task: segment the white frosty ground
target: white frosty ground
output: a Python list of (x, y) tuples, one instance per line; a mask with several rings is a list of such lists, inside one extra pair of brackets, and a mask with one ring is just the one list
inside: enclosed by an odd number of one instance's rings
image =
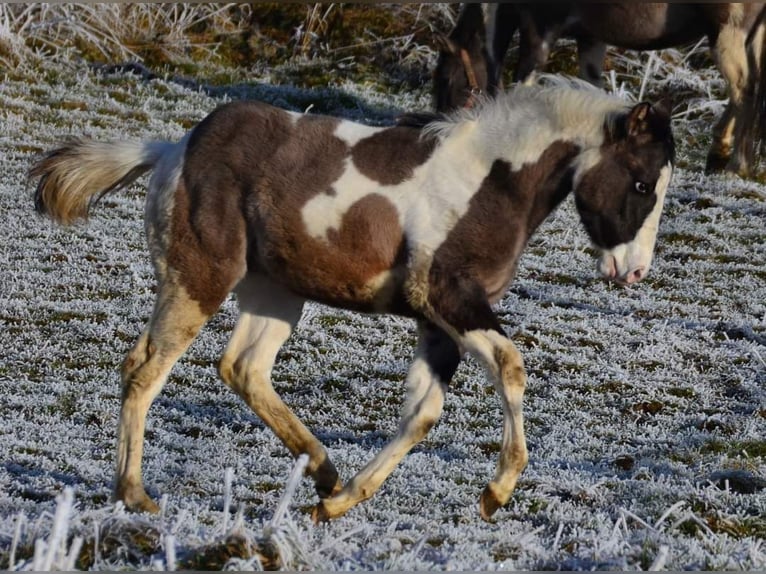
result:
[[(522, 350), (530, 377), (525, 407), (530, 463), (510, 504), (489, 525), (478, 518), (478, 496), (495, 468), (502, 418), (497, 400), (476, 363), (466, 361), (457, 372), (442, 420), (370, 500), (330, 525), (313, 527), (306, 513), (316, 496), (305, 478), (291, 501), (283, 549), (290, 568), (353, 569), (649, 569), (766, 569), (766, 490), (748, 494), (717, 488), (708, 479), (717, 472), (739, 470), (764, 478), (766, 429), (766, 188), (753, 182), (703, 176), (697, 164), (677, 171), (661, 226), (655, 266), (647, 280), (627, 290), (598, 280), (592, 254), (569, 201), (532, 240), (511, 290), (499, 306), (501, 319)], [(283, 446), (216, 377), (216, 364), (235, 319), (232, 301), (213, 319), (178, 366), (149, 414), (144, 474), (151, 495), (166, 497), (161, 517), (134, 517), (108, 503), (119, 401), (118, 365), (143, 326), (152, 302), (153, 278), (144, 245), (141, 188), (105, 199), (88, 225), (62, 230), (35, 216), (25, 173), (35, 155), (63, 137), (85, 133), (96, 138), (177, 138), (227, 97), (257, 97), (382, 121), (390, 115), (379, 106), (427, 106), (427, 100), (385, 100), (368, 92), (310, 94), (270, 87), (219, 90), (214, 97), (164, 81), (145, 82), (129, 76), (98, 76), (78, 67), (49, 72), (37, 86), (26, 78), (7, 78), (0, 87), (0, 246), (0, 567), (31, 568), (30, 549), (36, 540), (50, 540), (57, 495), (71, 486), (75, 502), (68, 533), (87, 539), (113, 537), (110, 553), (97, 556), (94, 568), (162, 568), (202, 547), (224, 538), (224, 470), (233, 468), (231, 524), (247, 537), (258, 538), (274, 512), (294, 463)], [(397, 425), (406, 369), (413, 352), (413, 324), (403, 319), (362, 316), (309, 304), (299, 329), (282, 352), (273, 376), (279, 392), (326, 445), (344, 479), (349, 477), (387, 441)], [(131, 527), (156, 529), (162, 537), (146, 552), (129, 543)], [(252, 561), (233, 564), (241, 569), (257, 565)]]

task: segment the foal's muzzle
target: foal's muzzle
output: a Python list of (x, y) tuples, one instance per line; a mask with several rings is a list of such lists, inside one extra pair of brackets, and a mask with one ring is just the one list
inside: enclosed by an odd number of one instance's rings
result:
[(615, 256), (609, 252), (605, 252), (603, 255), (599, 264), (599, 270), (605, 278), (622, 285), (629, 285), (637, 282), (644, 278), (648, 272), (648, 265), (642, 264), (628, 265), (624, 266), (624, 270), (620, 270), (620, 264)]

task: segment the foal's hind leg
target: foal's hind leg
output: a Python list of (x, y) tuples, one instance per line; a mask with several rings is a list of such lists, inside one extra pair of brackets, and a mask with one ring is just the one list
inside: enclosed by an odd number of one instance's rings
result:
[(220, 374), (225, 383), (240, 396), (287, 447), (295, 457), (303, 453), (309, 454), (310, 460), (306, 473), (314, 478), (317, 491), (320, 497), (326, 497), (339, 489), (338, 475), (323, 446), (301, 422), (275, 392), (271, 382), (271, 372), (277, 353), (300, 318), (304, 300), (289, 293), (264, 276), (246, 276), (236, 289), (241, 315), (220, 364)]
[(151, 321), (123, 362), (122, 371), (122, 400), (118, 433), (117, 465), (114, 486), (114, 497), (131, 510), (154, 512), (158, 511), (158, 505), (147, 496), (142, 483), (141, 469), (146, 415), (151, 404), (162, 388), (172, 367), (187, 348), (208, 318), (200, 309), (199, 304), (190, 298), (183, 287), (169, 282), (161, 283)]
[(399, 462), (416, 444), (422, 440), (441, 414), (446, 387), (455, 371), (460, 360), (459, 348), (444, 331), (431, 323), (419, 325), (419, 345), (407, 378), (407, 396), (400, 425), (396, 435), (369, 463), (350, 480), (338, 494), (319, 503), (313, 513), (314, 521), (322, 521), (341, 516), (356, 504), (371, 497)]

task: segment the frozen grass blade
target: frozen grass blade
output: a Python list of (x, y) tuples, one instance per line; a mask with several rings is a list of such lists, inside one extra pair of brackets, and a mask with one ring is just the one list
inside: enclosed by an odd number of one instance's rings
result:
[(648, 570), (651, 571), (659, 571), (665, 568), (665, 566), (670, 550), (668, 545), (661, 545), (659, 549), (658, 553), (655, 559), (651, 565)]
[(81, 549), (84, 542), (83, 538), (78, 536), (73, 539), (63, 564), (62, 570), (67, 571), (72, 571), (76, 570), (75, 566)]
[(26, 520), (24, 513), (19, 513), (17, 516), (8, 559), (8, 570), (14, 570), (16, 559), (16, 552), (21, 536), (22, 527)]
[(172, 534), (168, 534), (164, 536), (165, 554), (165, 566), (166, 570), (171, 571), (176, 571), (176, 542), (175, 538)]
[(652, 50), (649, 54), (648, 60), (645, 66), (645, 71), (643, 75), (641, 83), (637, 100), (640, 101), (644, 101), (644, 97), (646, 92), (647, 85), (651, 76), (654, 71), (654, 64), (657, 59), (656, 53)]
[(559, 523), (551, 548), (551, 553), (556, 553), (559, 549), (559, 547), (564, 528), (564, 523)]
[(224, 480), (224, 489), (223, 512), (222, 528), (224, 536), (229, 530), (229, 519), (232, 496), (232, 485), (234, 472), (232, 467), (228, 467), (225, 469)]
[(654, 529), (661, 530), (661, 526), (671, 515), (685, 506), (686, 506), (686, 501), (679, 501), (674, 504), (663, 513), (658, 520), (654, 523)]
[(290, 503), (308, 465), (309, 461), (309, 457), (305, 453), (298, 456), (282, 496), (271, 520), (265, 530), (267, 536), (279, 529), (285, 517)]
[(66, 487), (63, 492), (58, 498), (58, 503), (53, 520), (52, 531), (51, 535), (46, 545), (46, 551), (42, 561), (39, 565), (35, 564), (35, 570), (38, 566), (41, 571), (50, 571), (59, 558), (62, 553), (62, 547), (66, 542), (66, 538), (69, 526), (69, 521), (72, 510), (74, 496), (73, 491), (70, 487)]

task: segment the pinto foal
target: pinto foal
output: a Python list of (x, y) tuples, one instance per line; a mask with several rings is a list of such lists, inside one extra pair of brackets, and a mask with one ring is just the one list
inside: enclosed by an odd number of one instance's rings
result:
[[(424, 437), (440, 416), (446, 389), (465, 350), (485, 365), (503, 407), (502, 447), (496, 472), (480, 497), (480, 515), (487, 520), (510, 496), (528, 458), (521, 409), (526, 377), (519, 351), (506, 336), (490, 305), (501, 298), (514, 274), (520, 254), (532, 233), (572, 190), (587, 233), (602, 251), (600, 270), (608, 278), (629, 284), (642, 278), (649, 270), (664, 197), (671, 178), (674, 145), (667, 113), (644, 102), (634, 106), (591, 89), (562, 83), (522, 88), (425, 127), (371, 127), (336, 118), (293, 113), (255, 102), (235, 102), (216, 109), (177, 143), (149, 143), (71, 141), (48, 153), (29, 172), (40, 179), (34, 200), (38, 211), (65, 225), (86, 217), (97, 199), (129, 184), (151, 169), (146, 208), (147, 239), (159, 286), (152, 318), (122, 365), (122, 393), (114, 496), (132, 510), (158, 510), (143, 488), (141, 466), (146, 414), (172, 367), (231, 291), (236, 293), (241, 315), (220, 364), (220, 376), (278, 436), (295, 457), (305, 452), (320, 500), (313, 513), (315, 520), (334, 519), (374, 493), (406, 453)], [(325, 449), (275, 392), (269, 379), (276, 355), (298, 321), (306, 299), (363, 312), (400, 314), (417, 320), (419, 343), (407, 379), (407, 396), (399, 429), (388, 445), (348, 482), (343, 485)]]

